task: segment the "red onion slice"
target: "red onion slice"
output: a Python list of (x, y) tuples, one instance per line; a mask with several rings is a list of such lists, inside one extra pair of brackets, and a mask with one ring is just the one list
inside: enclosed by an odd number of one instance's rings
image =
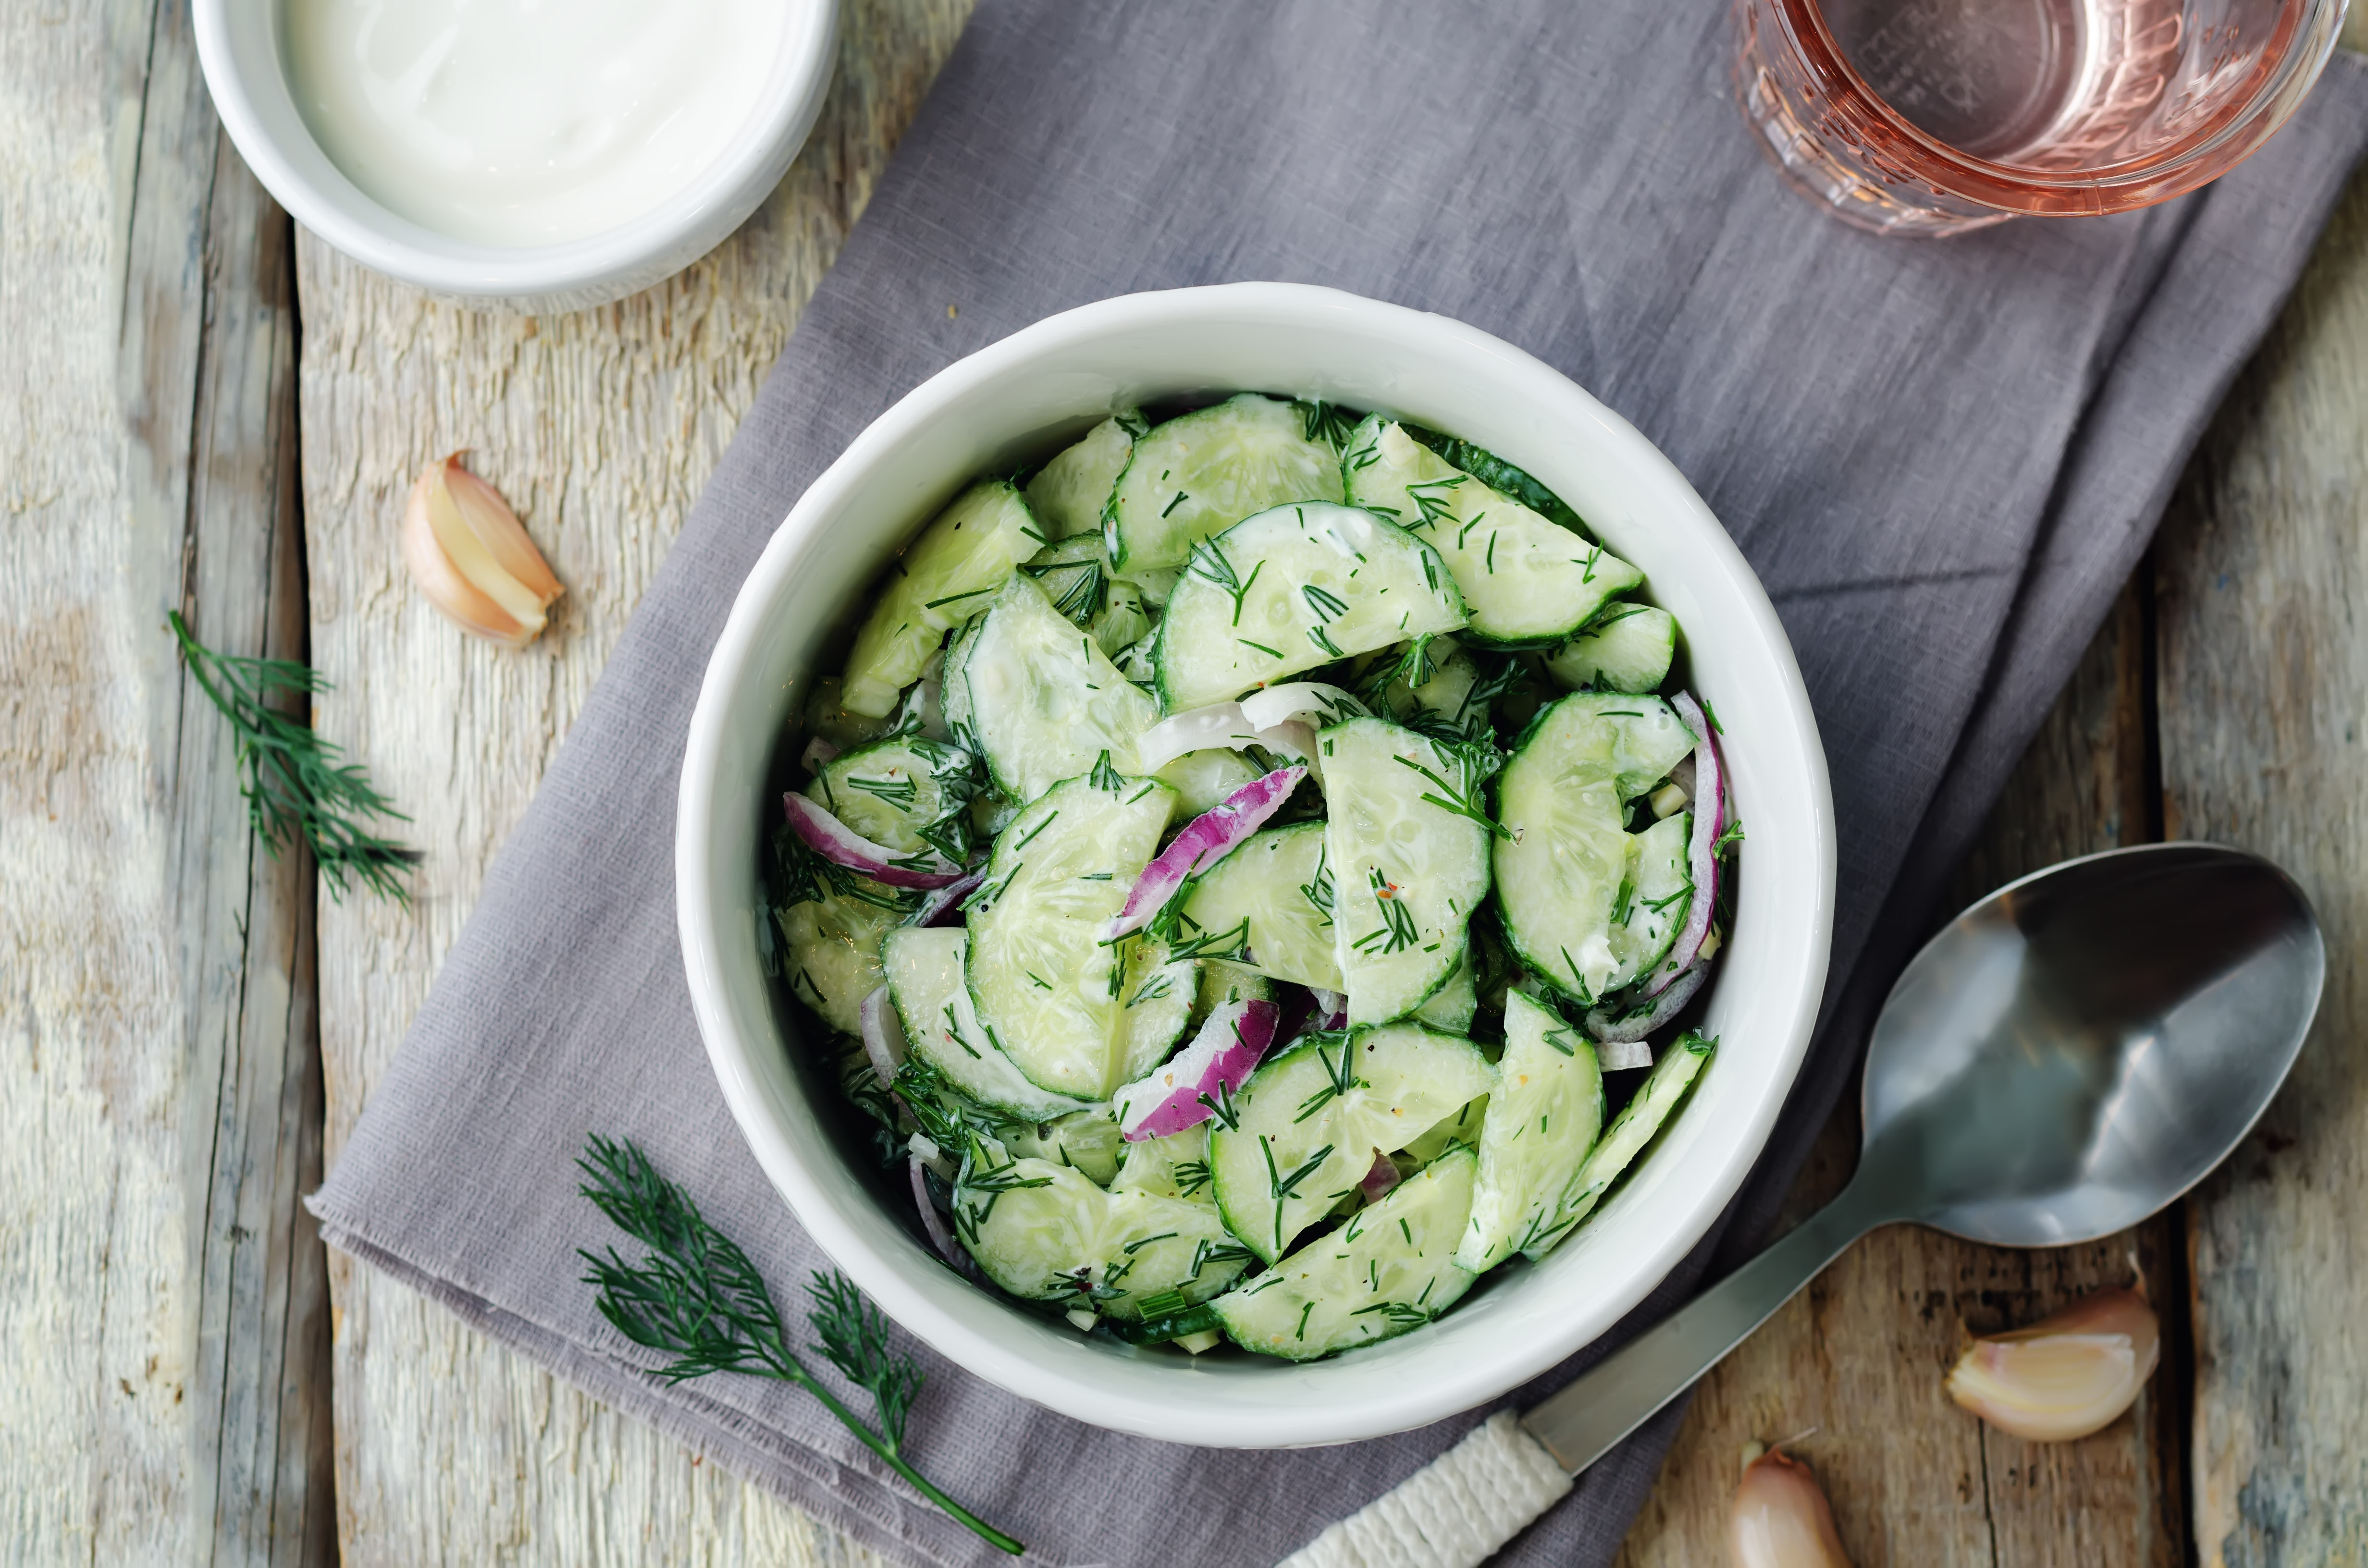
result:
[(800, 765), (809, 772), (820, 772), (825, 766), (841, 754), (842, 748), (818, 735), (811, 737), (801, 755)]
[(986, 869), (982, 866), (943, 887), (929, 892), (909, 923), (920, 926), (951, 926), (962, 921), (962, 903), (985, 881)]
[(1152, 773), (1178, 757), (1195, 751), (1220, 748), (1240, 751), (1256, 744), (1312, 759), (1315, 749), (1313, 728), (1290, 718), (1263, 728), (1250, 724), (1241, 703), (1226, 702), (1186, 711), (1157, 722), (1136, 740), (1136, 769)]
[(1320, 682), (1293, 682), (1265, 688), (1241, 699), (1238, 706), (1252, 729), (1264, 731), (1313, 713), (1320, 725), (1334, 724), (1345, 718), (1365, 716), (1369, 710), (1350, 693), (1338, 686)]
[(976, 1267), (958, 1244), (930, 1198), (928, 1188), (924, 1163), (917, 1154), (909, 1158), (910, 1183), (918, 1213), (924, 1228), (935, 1248), (944, 1259), (964, 1274), (976, 1278)]
[(891, 1086), (909, 1050), (900, 1018), (893, 1005), (888, 986), (882, 984), (866, 996), (858, 1009), (861, 1036), (869, 1062), (883, 1087)]
[(1604, 1073), (1652, 1067), (1655, 1054), (1648, 1043), (1637, 1040), (1607, 1042), (1599, 1047), (1599, 1066)]
[(824, 808), (801, 795), (788, 793), (782, 797), (789, 820), (802, 840), (813, 850), (836, 864), (853, 869), (886, 885), (915, 890), (939, 889), (955, 882), (965, 874), (962, 869), (936, 857), (941, 870), (916, 870), (899, 862), (907, 858), (857, 834)]
[(1307, 772), (1305, 766), (1294, 765), (1273, 771), (1233, 791), (1221, 803), (1187, 824), (1136, 880), (1126, 902), (1105, 933), (1105, 940), (1113, 940), (1147, 926), (1188, 878), (1214, 865), (1271, 817)]
[(1360, 1182), (1360, 1189), (1367, 1203), (1377, 1202), (1397, 1186), (1402, 1178), (1397, 1167), (1388, 1155), (1377, 1150), (1373, 1165)]
[(1213, 1011), (1190, 1044), (1172, 1060), (1145, 1077), (1121, 1087), (1113, 1097), (1123, 1139), (1131, 1142), (1175, 1134), (1211, 1119), (1215, 1105), (1241, 1087), (1277, 1037), (1281, 1010), (1273, 1003), (1260, 998), (1223, 1004)]
[(1311, 986), (1310, 993), (1315, 1004), (1315, 1016), (1309, 1027), (1321, 1031), (1332, 1031), (1345, 1028), (1348, 1024), (1348, 1001), (1346, 994)]
[[(1601, 1043), (1622, 1045), (1642, 1041), (1675, 1017), (1692, 998), (1706, 981), (1711, 966), (1707, 960), (1692, 963), (1679, 972), (1656, 997), (1650, 1012), (1616, 1021), (1600, 1008), (1588, 1013), (1586, 1017), (1587, 1031)], [(1600, 1062), (1605, 1070), (1615, 1070), (1608, 1055)]]
[(1659, 995), (1691, 967), (1709, 930), (1716, 903), (1717, 865), (1713, 846), (1725, 827), (1729, 798), (1713, 730), (1702, 708), (1689, 693), (1679, 692), (1668, 700), (1697, 736), (1693, 798), (1694, 814), (1689, 851), (1690, 872), (1694, 889), (1686, 921), (1668, 954), (1646, 988), (1646, 995)]

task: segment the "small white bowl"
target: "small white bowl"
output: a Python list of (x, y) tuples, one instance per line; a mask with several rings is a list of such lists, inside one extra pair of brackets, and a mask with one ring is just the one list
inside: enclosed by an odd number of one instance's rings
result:
[[(1775, 1120), (1805, 1049), (1826, 976), (1834, 892), (1835, 829), (1825, 762), (1799, 670), (1770, 604), (1742, 556), (1680, 473), (1636, 431), (1546, 364), (1469, 325), (1326, 289), (1243, 284), (1120, 297), (1050, 318), (952, 365), (909, 393), (866, 429), (797, 502), (748, 576), (711, 658), (688, 740), (678, 805), (676, 892), (690, 995), (723, 1095), (763, 1168), (820, 1246), (899, 1323), (957, 1364), (1024, 1397), (1093, 1425), (1161, 1439), (1243, 1449), (1335, 1444), (1421, 1426), (1489, 1401), (1569, 1357), (1635, 1306), (1697, 1243), (1742, 1183)], [(1661, 1146), (1595, 1218), (1538, 1267), (1504, 1269), (1434, 1324), (1381, 1345), (1314, 1364), (1128, 1348), (1064, 1330), (973, 1287), (940, 1264), (837, 1151), (825, 1125), (848, 1117), (828, 1071), (796, 1064), (802, 1043), (758, 958), (758, 837), (779, 811), (781, 728), (810, 690), (829, 640), (894, 553), (971, 476), (1046, 453), (1118, 407), (1184, 393), (1245, 389), (1311, 395), (1399, 414), (1479, 442), (1535, 475), (1572, 504), (1616, 552), (1646, 571), (1652, 597), (1680, 619), (1696, 688), (1717, 710), (1740, 817), (1749, 827), (1735, 928), (1707, 1011), (1721, 1049)]]
[(459, 304), (549, 313), (592, 308), (661, 281), (709, 252), (753, 212), (782, 178), (820, 112), (837, 63), (837, 8), (833, 0), (791, 0), (781, 48), (757, 108), (727, 151), (684, 188), (657, 208), (602, 233), (561, 244), (509, 248), (462, 242), (399, 216), (359, 189), (322, 151), (288, 85), (282, 0), (193, 0), (199, 61), (218, 114), (239, 153), (274, 199), (297, 221), (337, 250), (373, 269)]

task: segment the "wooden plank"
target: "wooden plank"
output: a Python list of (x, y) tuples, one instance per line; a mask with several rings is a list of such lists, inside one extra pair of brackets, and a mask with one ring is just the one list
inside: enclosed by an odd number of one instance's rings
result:
[[(487, 863), (519, 815), (658, 563), (968, 15), (968, 0), (858, 0), (845, 8), (840, 73), (811, 143), (764, 210), (718, 251), (671, 282), (596, 312), (543, 319), (459, 312), (363, 272), (307, 236), (302, 239), (303, 487), (317, 665), (338, 684), (319, 720), (419, 822), (416, 838), (428, 849), (411, 909), (357, 900), (322, 910), (322, 1016), (331, 1158), (383, 1069), (475, 898)], [(872, 1561), (798, 1514), (494, 1346), (429, 1303), (336, 1256), (333, 1267), (339, 1529), (347, 1565), (761, 1562), (799, 1565)], [(399, 564), (393, 529), (407, 484), (425, 462), (458, 448), (510, 498), (568, 589), (552, 630), (522, 653), (471, 642), (418, 598)]]
[(2368, 401), (2368, 184), (2355, 179), (2282, 321), (2233, 393), (2177, 499), (2159, 547), (2161, 746), (2168, 824), (2172, 835), (2230, 842), (2271, 857), (2294, 875), (2317, 906), (2329, 947), (2329, 974), (2316, 1028), (2285, 1090), (2239, 1152), (2190, 1201), (2197, 1388), (2192, 1459), (2197, 1551), (2203, 1565), (2358, 1562), (2368, 1551), (2368, 1345), (2358, 1309), (2368, 1285), (2368, 1070), (2358, 1043), (2368, 1022), (2361, 958), (2368, 935), (2368, 794), (2362, 786), (2362, 740), (2368, 728), (2368, 634), (2360, 614), (2368, 454), (2360, 433)]
[(200, 83), (185, 5), (138, 2), (54, 16), (0, 15), (1, 338), (12, 376), (0, 417), (11, 548), (0, 561), (0, 683), (9, 705), (0, 778), (0, 943), (12, 1013), (0, 1133), (9, 1226), (0, 1245), (0, 1334), (28, 1350), (0, 1391), (0, 1472), (59, 1480), (12, 1493), (8, 1536), (17, 1562), (324, 1562), (326, 1399), (324, 1258), (297, 1197), (319, 1174), (312, 988), (310, 868), (257, 855), (238, 793), (230, 735), (180, 669), (162, 616), (176, 605), (225, 652), (302, 653), (303, 610), (293, 482), (294, 323), (289, 226), (227, 150)]
[[(2028, 1253), (1982, 1247), (1908, 1226), (1868, 1237), (1706, 1379), (1620, 1562), (1627, 1568), (1724, 1562), (1725, 1517), (1743, 1444), (1810, 1433), (1793, 1447), (1816, 1468), (1858, 1563), (2180, 1567), (2185, 1553), (2172, 1428), (2183, 1398), (2178, 1380), (2157, 1381), (2133, 1416), (2078, 1444), (2025, 1445), (1983, 1426), (1945, 1400), (1941, 1383), (1966, 1326), (1980, 1333), (2030, 1320), (2100, 1284), (2129, 1282), (2134, 1257), (2156, 1282), (2176, 1268), (2178, 1249), (2170, 1221), (2087, 1247)], [(2003, 881), (2055, 860), (2151, 837), (2145, 707), (2146, 611), (2138, 590), (2126, 590), (2021, 763), (1957, 881), (1952, 910)], [(1796, 1217), (1838, 1190), (1854, 1166), (1858, 1139), (1854, 1104), (1835, 1117), (1788, 1205)]]

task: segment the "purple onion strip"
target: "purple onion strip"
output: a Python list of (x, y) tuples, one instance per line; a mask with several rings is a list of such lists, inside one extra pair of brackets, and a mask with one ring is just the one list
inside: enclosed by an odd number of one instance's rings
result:
[[(1625, 1044), (1642, 1041), (1664, 1025), (1688, 1004), (1706, 981), (1711, 966), (1707, 961), (1697, 961), (1681, 970), (1656, 998), (1649, 1013), (1617, 1021), (1600, 1009), (1587, 1014), (1586, 1028), (1597, 1040), (1609, 1044)], [(1602, 1065), (1612, 1071), (1609, 1059)]]
[(942, 888), (930, 892), (910, 923), (919, 926), (952, 926), (962, 921), (962, 902), (984, 882), (986, 869), (983, 866)]
[(966, 1275), (975, 1278), (975, 1266), (958, 1244), (930, 1198), (928, 1188), (925, 1164), (916, 1154), (909, 1157), (910, 1182), (916, 1207), (925, 1230), (937, 1251), (947, 1261)]
[(916, 870), (900, 864), (896, 853), (862, 837), (817, 803), (792, 792), (782, 797), (789, 821), (801, 838), (812, 850), (836, 864), (850, 869), (889, 886), (918, 890), (939, 889), (955, 882), (966, 873), (940, 860), (946, 869), (930, 871)]
[(861, 1036), (868, 1060), (883, 1087), (891, 1086), (907, 1053), (907, 1043), (899, 1017), (893, 1006), (888, 987), (884, 983), (867, 995), (860, 1006), (859, 1015)]
[(1669, 701), (1698, 738), (1695, 760), (1694, 812), (1689, 855), (1690, 874), (1694, 887), (1685, 923), (1654, 980), (1646, 987), (1646, 995), (1659, 995), (1691, 967), (1709, 930), (1716, 902), (1717, 870), (1714, 845), (1726, 827), (1727, 796), (1725, 775), (1713, 728), (1698, 702), (1689, 693), (1679, 692)]
[(1208, 869), (1256, 832), (1278, 810), (1308, 770), (1303, 764), (1277, 769), (1233, 791), (1218, 805), (1186, 825), (1137, 879), (1121, 911), (1110, 924), (1104, 938), (1113, 940), (1147, 926), (1188, 878)]
[(1247, 999), (1217, 1006), (1185, 1050), (1144, 1078), (1120, 1088), (1113, 1096), (1123, 1138), (1129, 1142), (1172, 1135), (1211, 1119), (1213, 1102), (1240, 1088), (1277, 1038), (1281, 1009), (1268, 999)]
[(1397, 1166), (1386, 1153), (1376, 1151), (1374, 1163), (1360, 1182), (1360, 1190), (1367, 1202), (1377, 1202), (1397, 1186), (1401, 1179)]

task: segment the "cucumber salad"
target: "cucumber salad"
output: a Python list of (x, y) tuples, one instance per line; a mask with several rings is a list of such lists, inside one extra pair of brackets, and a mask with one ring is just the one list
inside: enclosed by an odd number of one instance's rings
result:
[(1738, 843), (1713, 715), (1672, 676), (1679, 628), (1552, 491), (1476, 444), (1380, 415), (1249, 392), (1156, 421), (1122, 411), (1030, 472), (977, 481), (927, 525), (870, 595), (842, 676), (820, 682), (791, 738), (801, 778), (768, 845), (768, 960), (829, 1041), (855, 1146), (873, 1150), (950, 1265), (1083, 1331), (1200, 1353), (1218, 1345), (1307, 1360), (1402, 1335), (1450, 1310), (1489, 1270), (1541, 1257), (1577, 1228), (1679, 1110), (1715, 1044), (1681, 1024), (1725, 938)]

